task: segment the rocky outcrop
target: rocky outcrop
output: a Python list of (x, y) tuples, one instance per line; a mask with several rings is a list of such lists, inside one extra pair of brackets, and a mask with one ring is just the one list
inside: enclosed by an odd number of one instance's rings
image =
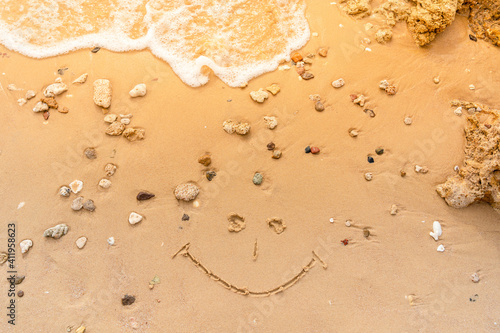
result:
[(469, 22), (471, 30), (472, 30), (477, 38), (488, 39), (496, 46), (500, 46), (500, 0), (473, 0), (466, 3), (467, 7), (470, 8), (469, 15)]

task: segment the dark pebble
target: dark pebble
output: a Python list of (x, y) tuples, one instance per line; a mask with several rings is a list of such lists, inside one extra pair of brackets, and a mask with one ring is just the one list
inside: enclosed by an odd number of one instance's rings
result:
[(384, 153), (384, 149), (382, 148), (377, 148), (375, 151), (377, 155), (382, 155)]
[(276, 145), (272, 142), (271, 142), (267, 144), (267, 149), (270, 150), (274, 150), (275, 146)]
[(25, 277), (26, 276), (22, 275), (20, 276), (16, 276), (15, 280), (15, 284), (17, 285), (22, 283), (24, 281)]
[(156, 196), (155, 195), (155, 194), (143, 191), (142, 191), (137, 194), (137, 200), (141, 201), (146, 200), (148, 200)]
[(310, 145), (309, 147), (308, 145), (305, 149), (305, 153), (310, 153), (311, 151)]
[(125, 295), (122, 299), (122, 305), (126, 306), (129, 305), (133, 304), (135, 301), (135, 297), (130, 295)]
[(189, 221), (190, 217), (186, 214), (183, 214), (182, 219), (182, 221)]
[(374, 161), (373, 157), (369, 156), (368, 155), (368, 159), (367, 157), (369, 163), (374, 163)]
[(317, 101), (315, 105), (315, 110), (319, 112), (324, 111), (325, 107), (324, 106), (321, 102), (322, 101)]
[(61, 68), (59, 69), (58, 70), (58, 74), (60, 75), (64, 75), (64, 73), (67, 69), (68, 71), (68, 68)]
[(18, 290), (18, 297), (23, 297), (24, 295), (24, 291), (20, 290), (19, 292)]
[(477, 37), (471, 34), (469, 34), (469, 36), (470, 40), (471, 40), (475, 42), (477, 42)]
[(212, 171), (207, 171), (206, 173), (206, 177), (209, 181), (213, 181), (211, 180), (216, 176), (216, 172)]
[(93, 53), (97, 53), (101, 48), (100, 47), (96, 47), (92, 49), (91, 52)]

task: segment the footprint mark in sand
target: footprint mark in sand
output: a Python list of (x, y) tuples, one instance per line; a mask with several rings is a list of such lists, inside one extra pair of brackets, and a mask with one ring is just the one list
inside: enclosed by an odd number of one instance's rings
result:
[(275, 217), (271, 218), (269, 218), (267, 219), (267, 223), (269, 227), (274, 229), (274, 230), (277, 234), (281, 234), (286, 228), (286, 226), (282, 219)]
[(229, 222), (228, 226), (228, 230), (231, 232), (239, 232), (244, 229), (245, 229), (246, 225), (244, 217), (241, 216), (235, 213), (230, 213), (227, 218)]

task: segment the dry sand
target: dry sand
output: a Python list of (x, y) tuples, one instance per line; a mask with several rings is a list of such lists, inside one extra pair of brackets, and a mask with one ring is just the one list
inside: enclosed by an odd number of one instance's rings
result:
[[(385, 45), (370, 43), (371, 53), (360, 48), (366, 21), (356, 22), (327, 1), (308, 1), (307, 15), (312, 31), (317, 33), (302, 50), (304, 55), (322, 46), (330, 47), (327, 58), (315, 57), (311, 69), (316, 78), (301, 82), (294, 70), (270, 72), (255, 79), (244, 89), (229, 88), (213, 75), (206, 86), (190, 89), (165, 64), (146, 51), (120, 54), (102, 50), (95, 54), (87, 50), (37, 61), (0, 47), (0, 100), (2, 107), (0, 150), (0, 212), (3, 222), (0, 250), (7, 248), (7, 221), (17, 222), (17, 244), (28, 237), (35, 244), (26, 255), (16, 257), (17, 271), (27, 277), (19, 287), (26, 294), (17, 301), (16, 327), (8, 326), (5, 314), (0, 323), (1, 332), (66, 332), (67, 327), (87, 326), (87, 332), (432, 332), (487, 332), (500, 330), (500, 231), (499, 214), (486, 204), (475, 204), (461, 211), (448, 207), (435, 190), (463, 160), (465, 116), (457, 117), (448, 103), (453, 99), (474, 101), (500, 108), (499, 49), (486, 42), (469, 41), (467, 19), (460, 17), (428, 47), (417, 48), (404, 26), (396, 26), (393, 41)], [(132, 143), (121, 137), (106, 137), (102, 111), (92, 103), (92, 81), (107, 77), (113, 84), (112, 114), (132, 113), (131, 125), (146, 129), (146, 139)], [(278, 295), (260, 298), (229, 292), (194, 266), (185, 256), (171, 256), (190, 241), (189, 252), (215, 274), (237, 286), (259, 291), (271, 289), (293, 278), (313, 257), (313, 249), (329, 267), (325, 271), (318, 261), (299, 282)], [(90, 74), (84, 85), (70, 85), (69, 91), (59, 97), (57, 103), (70, 109), (68, 115), (52, 111), (48, 123), (30, 110), (41, 95), (40, 89), (55, 81), (57, 69), (68, 67), (62, 78), (68, 84), (85, 72)], [(81, 195), (94, 200), (97, 208), (94, 213), (70, 210), (71, 198), (59, 197), (58, 188), (76, 179), (85, 182)], [(200, 186), (199, 207), (174, 199), (174, 186), (192, 180)], [(252, 128), (247, 136), (225, 134), (220, 124), (229, 118), (250, 123)], [(259, 105), (250, 99), (249, 92), (278, 82), (282, 91)], [(246, 228), (237, 234), (227, 231), (227, 216), (231, 211), (245, 217)], [(210, 151), (217, 176), (209, 183), (197, 158)], [(63, 222), (70, 227), (68, 234), (57, 240), (42, 238), (43, 230)], [(109, 161), (119, 166), (108, 190), (97, 186)], [(367, 106), (377, 114), (371, 118), (349, 100), (352, 93), (368, 96)], [(270, 217), (281, 217), (288, 228), (277, 235), (265, 222)], [(147, 96), (131, 99), (127, 92), (140, 82), (148, 84)], [(397, 86), (397, 95), (389, 96), (377, 87), (384, 78)], [(434, 220), (442, 221), (443, 235), (437, 243), (429, 235)], [(16, 102), (30, 88), (38, 91), (37, 97), (21, 108)], [(320, 94), (327, 109), (316, 112), (308, 95)], [(265, 146), (272, 140), (284, 155), (275, 161)], [(3, 277), (0, 281), (2, 307), (6, 312), (8, 282)], [(266, 128), (263, 116), (276, 116), (280, 125), (272, 131)], [(146, 217), (134, 227), (127, 221), (132, 210)], [(136, 200), (137, 192), (147, 190), (157, 196), (141, 203)], [(88, 160), (82, 152), (89, 146), (96, 147), (97, 159)], [(123, 306), (120, 299), (126, 294), (137, 296), (134, 305)], [(261, 186), (251, 183), (256, 170), (265, 176)], [(335, 90), (330, 83), (342, 76), (347, 84)], [(317, 155), (303, 153), (308, 144), (322, 149)], [(89, 239), (82, 251), (74, 243), (82, 235)], [(414, 164), (427, 166), (428, 174), (415, 174)], [(148, 284), (156, 274), (162, 281), (150, 291)], [(358, 138), (348, 136), (348, 128), (358, 128)], [(474, 271), (482, 278), (478, 284), (469, 279)], [(402, 120), (410, 114), (414, 123), (408, 127)], [(13, 83), (24, 91), (8, 91), (7, 86)], [(400, 209), (396, 216), (389, 215), (393, 203)], [(258, 259), (253, 261), (255, 239), (258, 243)], [(373, 152), (380, 146), (386, 150), (381, 157)], [(368, 165), (367, 154), (373, 154), (376, 163)], [(364, 227), (370, 228), (370, 238), (362, 237)], [(374, 173), (370, 183), (363, 178), (366, 172)], [(435, 250), (440, 243), (446, 247), (442, 254)], [(350, 228), (345, 227), (345, 220), (353, 220)], [(189, 221), (181, 221), (183, 214), (189, 214)], [(115, 246), (106, 242), (113, 235)], [(439, 75), (440, 84), (432, 82)]]

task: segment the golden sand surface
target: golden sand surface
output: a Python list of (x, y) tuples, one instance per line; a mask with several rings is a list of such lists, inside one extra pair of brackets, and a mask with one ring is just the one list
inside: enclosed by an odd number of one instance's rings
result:
[[(5, 313), (0, 322), (0, 332), (65, 332), (85, 325), (87, 332), (493, 332), (500, 329), (499, 305), (500, 293), (500, 215), (486, 203), (476, 203), (464, 209), (451, 209), (435, 190), (464, 159), (466, 114), (457, 117), (449, 102), (454, 99), (479, 102), (499, 109), (500, 49), (485, 41), (471, 42), (467, 19), (460, 16), (428, 46), (418, 49), (405, 26), (395, 25), (393, 41), (381, 46), (364, 30), (365, 21), (355, 21), (327, 1), (308, 1), (306, 13), (313, 36), (300, 53), (315, 53), (319, 47), (329, 47), (328, 57), (314, 56), (310, 69), (315, 79), (301, 81), (294, 69), (270, 72), (250, 81), (246, 88), (230, 88), (212, 74), (207, 85), (195, 89), (184, 84), (165, 63), (146, 51), (119, 53), (84, 50), (46, 59), (31, 59), (0, 47), (0, 134), (0, 214), (2, 221), (0, 252), (7, 249), (7, 223), (16, 222), (16, 243), (31, 238), (34, 246), (23, 256), (17, 248), (16, 272), (27, 277), (16, 289), (24, 291), (24, 297), (16, 297), (16, 326), (9, 325)], [(110, 114), (133, 114), (130, 126), (144, 128), (145, 139), (134, 142), (106, 135), (102, 109), (92, 102), (94, 80), (108, 78), (114, 86)], [(66, 115), (51, 109), (48, 121), (31, 110), (45, 87), (60, 76), (70, 89), (56, 98), (59, 105), (70, 109)], [(70, 206), (75, 194), (66, 199), (58, 194), (59, 187), (78, 179), (85, 183), (79, 195), (95, 201), (96, 211), (73, 211)], [(196, 203), (178, 201), (172, 193), (178, 184), (193, 181), (201, 188)], [(282, 90), (259, 105), (250, 98), (249, 92), (277, 83)], [(221, 127), (226, 119), (250, 123), (251, 129), (247, 135), (227, 134)], [(264, 291), (283, 285), (303, 272), (303, 276), (282, 292), (269, 296), (245, 295), (245, 290)], [(43, 231), (62, 222), (70, 226), (67, 234), (59, 239), (43, 238)], [(108, 162), (118, 166), (109, 189), (97, 187)], [(245, 218), (246, 228), (239, 232), (229, 232), (227, 216), (233, 212)], [(281, 217), (287, 226), (280, 235), (268, 226), (267, 218)], [(139, 83), (147, 84), (147, 96), (132, 99), (127, 92)], [(377, 87), (384, 78), (397, 87), (397, 93), (391, 97)], [(6, 313), (8, 282), (0, 277), (0, 301)], [(434, 221), (440, 221), (444, 232), (437, 242), (429, 236)], [(316, 112), (310, 94), (320, 94), (326, 110)], [(38, 94), (23, 107), (16, 103), (31, 88)], [(352, 104), (350, 94), (364, 94), (367, 98), (365, 107)], [(276, 116), (279, 124), (274, 130), (267, 129), (263, 116)], [(138, 202), (135, 197), (140, 190), (155, 193), (154, 199)], [(133, 226), (127, 221), (131, 211), (144, 215), (144, 220)], [(265, 146), (272, 141), (283, 154), (275, 160)], [(208, 151), (213, 163), (207, 168), (196, 161)], [(87, 147), (96, 147), (97, 159), (87, 159), (83, 153)], [(85, 72), (89, 74), (87, 82), (78, 86), (70, 83)], [(133, 305), (123, 306), (121, 300), (125, 294), (137, 297)], [(83, 249), (78, 249), (74, 242), (83, 235), (89, 239)], [(251, 182), (256, 171), (265, 178), (259, 187)], [(304, 154), (305, 146), (320, 147), (320, 154)], [(341, 77), (346, 86), (335, 90), (330, 83)], [(218, 277), (244, 291), (238, 292), (216, 281)], [(210, 183), (204, 175), (208, 168), (218, 173)], [(428, 167), (428, 174), (414, 172), (415, 164)], [(157, 275), (161, 282), (150, 289), (149, 283)], [(355, 139), (347, 132), (353, 127), (360, 132)], [(481, 280), (474, 284), (469, 276), (476, 272)], [(390, 215), (391, 205), (398, 205), (397, 215)], [(188, 242), (189, 249), (171, 257)], [(374, 111), (375, 118), (365, 114), (364, 107)], [(364, 174), (373, 172), (373, 180), (366, 182)], [(5, 263), (0, 269), (4, 277), (9, 269)], [(115, 246), (108, 245), (107, 238), (115, 237)], [(10, 83), (24, 90), (8, 90)], [(413, 121), (410, 126), (403, 123), (409, 115)], [(61, 76), (56, 72), (59, 68), (68, 68)], [(373, 156), (375, 163), (367, 163), (367, 155)], [(183, 214), (189, 215), (189, 221), (181, 221)], [(374, 154), (382, 146), (384, 155)], [(442, 243), (445, 252), (435, 251)], [(364, 238), (365, 227), (371, 234)]]

